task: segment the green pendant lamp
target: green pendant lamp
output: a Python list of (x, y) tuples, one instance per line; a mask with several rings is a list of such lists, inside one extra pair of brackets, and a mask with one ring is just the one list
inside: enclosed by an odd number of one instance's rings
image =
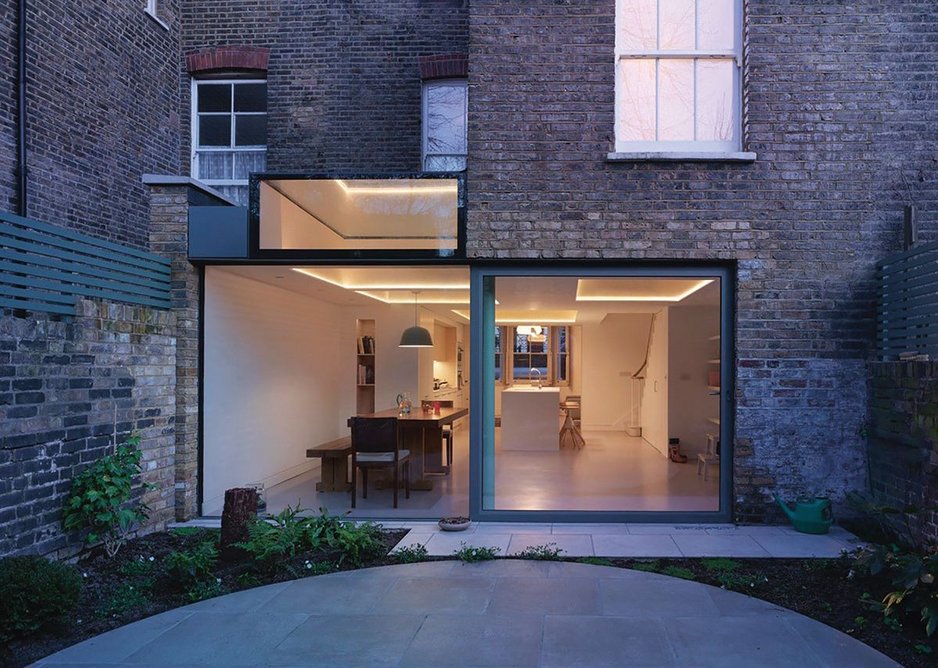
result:
[(412, 348), (422, 348), (433, 347), (433, 342), (430, 332), (426, 329), (418, 325), (417, 318), (417, 296), (419, 291), (414, 291), (414, 326), (408, 328), (403, 332), (400, 340), (399, 347)]

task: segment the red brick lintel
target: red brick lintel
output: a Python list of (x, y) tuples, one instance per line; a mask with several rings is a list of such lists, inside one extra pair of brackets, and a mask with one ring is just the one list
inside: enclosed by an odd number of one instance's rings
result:
[(187, 71), (192, 74), (215, 70), (242, 69), (267, 71), (270, 49), (265, 47), (239, 46), (224, 46), (194, 52), (186, 55)]
[(446, 78), (463, 78), (468, 76), (468, 59), (467, 54), (452, 53), (424, 56), (418, 58), (421, 76), (423, 80)]

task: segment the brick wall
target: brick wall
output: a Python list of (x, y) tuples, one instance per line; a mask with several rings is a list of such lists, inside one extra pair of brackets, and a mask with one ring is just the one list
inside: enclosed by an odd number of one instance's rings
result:
[[(163, 0), (158, 4), (169, 31), (144, 12), (145, 1), (103, 0), (49, 0), (28, 3), (28, 172), (29, 176), (28, 217), (57, 221), (66, 227), (143, 247), (147, 241), (147, 191), (139, 179), (143, 173), (177, 173), (179, 149), (179, 41), (178, 0)], [(16, 16), (15, 3), (7, 3), (0, 11), (0, 182), (0, 208), (15, 212), (15, 146)]]
[[(418, 56), (468, 51), (467, 9), (465, 0), (414, 0), (376, 2), (364, 0), (289, 1), (283, 0), (182, 0), (183, 53), (224, 45), (262, 46), (271, 48), (268, 75), (268, 170), (275, 171), (355, 170), (370, 171), (416, 171), (420, 169), (421, 83)], [(184, 119), (182, 163), (188, 171), (189, 157), (188, 116)], [(184, 110), (190, 103), (189, 78), (185, 74), (181, 83)]]
[(78, 300), (77, 317), (63, 320), (38, 314), (23, 318), (7, 310), (0, 312), (0, 555), (21, 553), (68, 554), (78, 550), (79, 541), (74, 534), (64, 535), (60, 529), (61, 510), (73, 475), (109, 451), (114, 427), (122, 435), (133, 429), (140, 430), (144, 479), (159, 486), (143, 498), (151, 509), (150, 528), (162, 526), (173, 517), (173, 487), (175, 356), (174, 315), (170, 312), (98, 301)]
[[(896, 508), (938, 506), (938, 362), (879, 362), (870, 364), (871, 390), (871, 418), (869, 440), (870, 488), (876, 503)], [(913, 525), (921, 537), (938, 542), (938, 512), (913, 514)]]
[(604, 158), (613, 148), (614, 0), (580, 2), (473, 0), (470, 13), (469, 255), (480, 258), (731, 260), (737, 264), (737, 444), (734, 461), (736, 517), (751, 521), (776, 516), (769, 495), (825, 494), (841, 499), (845, 490), (863, 487), (866, 469), (861, 429), (866, 420), (866, 363), (872, 338), (874, 261), (899, 247), (903, 205), (910, 196), (919, 206), (923, 240), (938, 236), (934, 94), (938, 56), (932, 3), (835, 2), (748, 0), (745, 149), (759, 153), (755, 163), (609, 163)]

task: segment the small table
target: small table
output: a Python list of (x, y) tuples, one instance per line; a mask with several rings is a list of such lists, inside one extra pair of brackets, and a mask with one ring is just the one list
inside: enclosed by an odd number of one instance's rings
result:
[(432, 490), (433, 482), (425, 476), (429, 474), (446, 474), (446, 468), (443, 464), (443, 442), (442, 427), (468, 415), (470, 409), (463, 407), (451, 407), (441, 407), (439, 414), (425, 413), (419, 408), (408, 414), (401, 415), (398, 409), (391, 409), (368, 414), (358, 414), (358, 418), (381, 418), (396, 417), (400, 423), (401, 447), (412, 452), (411, 465), (411, 489), (426, 491)]
[(322, 458), (321, 477), (321, 482), (316, 483), (316, 492), (345, 492), (350, 490), (351, 486), (348, 476), (348, 458), (352, 452), (350, 435), (311, 448), (306, 450), (306, 457), (311, 458)]

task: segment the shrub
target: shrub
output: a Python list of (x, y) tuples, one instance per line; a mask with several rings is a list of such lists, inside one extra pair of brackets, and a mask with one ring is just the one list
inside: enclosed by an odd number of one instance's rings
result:
[(401, 547), (390, 555), (398, 563), (404, 564), (411, 563), (418, 563), (426, 560), (428, 556), (427, 548), (421, 544), (418, 544)]
[(0, 558), (0, 642), (5, 642), (43, 630), (50, 630), (63, 627), (70, 619), (78, 604), (81, 586), (81, 577), (74, 567), (35, 556)]
[(173, 552), (163, 559), (163, 563), (166, 573), (173, 581), (174, 586), (187, 590), (213, 577), (212, 571), (218, 558), (218, 551), (213, 541), (205, 541), (200, 543), (191, 551)]
[(235, 544), (246, 551), (256, 560), (268, 566), (285, 557), (291, 557), (306, 547), (312, 545), (308, 519), (299, 517), (301, 510), (299, 503), (296, 508), (289, 506), (276, 515), (268, 519), (258, 519), (248, 525), (248, 541)]
[(496, 547), (472, 547), (463, 542), (460, 549), (454, 552), (455, 557), (466, 563), (472, 563), (490, 560), (494, 560), (501, 548)]
[(94, 613), (99, 617), (118, 616), (137, 607), (145, 605), (150, 601), (149, 593), (149, 587), (124, 582), (120, 584), (110, 593), (102, 604)]
[(529, 546), (515, 556), (522, 559), (557, 561), (561, 559), (562, 549), (556, 547), (556, 543), (549, 543), (545, 545)]
[[(140, 442), (140, 434), (134, 433), (121, 445), (117, 447), (115, 453), (101, 458), (74, 478), (63, 511), (62, 525), (66, 531), (88, 529), (86, 540), (89, 545), (102, 541), (109, 557), (114, 557), (130, 535), (142, 521), (148, 517), (148, 507), (140, 501), (132, 501), (134, 480), (141, 472), (140, 460), (141, 454), (137, 447)], [(143, 489), (150, 489), (156, 486), (144, 484)]]

